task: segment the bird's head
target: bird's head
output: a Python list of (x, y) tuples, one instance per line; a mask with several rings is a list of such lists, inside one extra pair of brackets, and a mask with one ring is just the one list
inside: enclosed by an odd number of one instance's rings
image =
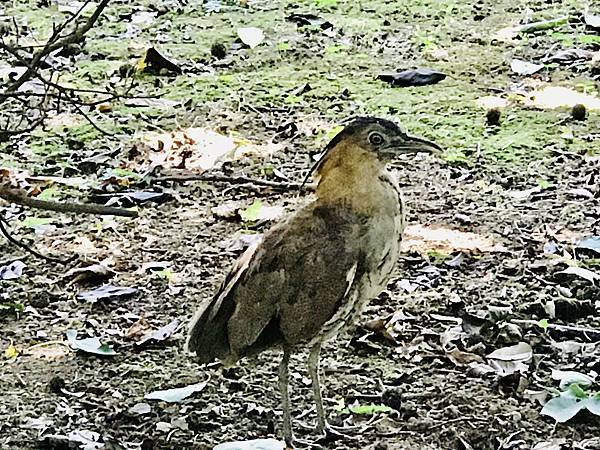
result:
[(326, 152), (341, 143), (348, 145), (356, 146), (368, 151), (372, 152), (380, 159), (386, 161), (401, 154), (422, 152), (435, 153), (442, 149), (436, 144), (423, 139), (407, 135), (393, 122), (383, 119), (371, 117), (358, 117), (350, 120), (345, 126), (331, 141), (325, 148)]
[(343, 128), (327, 145), (324, 152), (311, 171), (321, 175), (326, 165), (333, 167), (346, 163), (356, 165), (356, 160), (361, 161), (370, 160), (383, 165), (395, 157), (404, 154), (411, 154), (420, 152), (437, 153), (443, 150), (437, 144), (423, 139), (407, 135), (394, 123), (385, 119), (370, 117), (357, 117), (348, 121)]

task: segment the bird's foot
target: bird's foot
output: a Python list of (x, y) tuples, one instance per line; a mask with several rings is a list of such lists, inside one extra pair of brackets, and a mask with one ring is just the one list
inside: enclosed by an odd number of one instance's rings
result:
[(313, 442), (306, 440), (293, 438), (290, 442), (286, 441), (286, 450), (293, 449), (299, 449), (320, 450), (324, 450), (325, 447), (321, 446), (318, 442)]
[(355, 440), (358, 438), (352, 435), (352, 431), (353, 432), (359, 431), (361, 427), (339, 427), (331, 425), (327, 422), (324, 427), (318, 427), (317, 432), (321, 437), (316, 442), (323, 443), (332, 442), (340, 440)]

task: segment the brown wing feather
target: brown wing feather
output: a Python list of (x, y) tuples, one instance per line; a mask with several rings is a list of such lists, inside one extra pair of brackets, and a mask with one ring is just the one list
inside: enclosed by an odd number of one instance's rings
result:
[[(233, 353), (240, 355), (261, 351), (266, 344), (274, 344), (282, 340), (291, 345), (310, 340), (333, 315), (347, 291), (348, 283), (348, 272), (352, 270), (359, 258), (356, 245), (348, 245), (360, 236), (360, 219), (342, 207), (317, 207), (309, 205), (294, 216), (285, 224), (270, 231), (265, 237), (255, 259), (235, 290), (236, 309), (228, 324), (230, 344)], [(269, 340), (264, 336), (265, 330), (270, 334)]]
[(359, 256), (355, 245), (347, 245), (360, 237), (361, 219), (341, 206), (316, 207), (313, 203), (299, 211), (284, 223), (274, 227), (266, 233), (262, 242), (250, 256), (244, 255), (236, 265), (239, 269), (229, 276), (226, 288), (200, 309), (193, 324), (188, 346), (190, 350), (195, 351), (202, 361), (218, 358), (232, 361), (249, 354), (253, 354), (283, 341), (291, 345), (310, 340), (333, 315), (347, 292), (350, 272), (355, 270)]

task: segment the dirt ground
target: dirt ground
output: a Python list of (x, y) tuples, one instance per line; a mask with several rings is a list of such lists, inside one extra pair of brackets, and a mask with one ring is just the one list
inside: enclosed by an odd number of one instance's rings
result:
[[(40, 212), (0, 203), (16, 237), (31, 242), (41, 253), (79, 257), (67, 266), (36, 259), (0, 238), (0, 267), (20, 259), (27, 265), (21, 278), (0, 281), (0, 348), (7, 352), (0, 362), (0, 448), (209, 449), (223, 441), (281, 437), (281, 412), (277, 382), (278, 352), (268, 352), (226, 370), (217, 363), (202, 367), (183, 353), (187, 324), (196, 306), (215, 290), (252, 235), (271, 226), (271, 220), (242, 221), (233, 207), (246, 208), (256, 200), (291, 211), (308, 196), (292, 190), (222, 182), (176, 182), (140, 176), (129, 162), (140, 133), (200, 125), (256, 143), (278, 145), (276, 153), (226, 162), (221, 171), (280, 182), (299, 182), (342, 119), (358, 114), (392, 118), (413, 134), (436, 141), (446, 149), (443, 158), (417, 156), (393, 163), (409, 205), (409, 243), (385, 292), (370, 303), (357, 328), (323, 348), (324, 402), (333, 424), (360, 426), (353, 439), (320, 444), (327, 449), (487, 450), (498, 449), (600, 449), (600, 417), (584, 410), (564, 424), (539, 413), (558, 386), (551, 370), (572, 370), (594, 376), (600, 373), (600, 291), (597, 283), (562, 273), (569, 265), (599, 271), (598, 254), (574, 252), (574, 244), (583, 237), (600, 235), (600, 114), (589, 107), (585, 121), (572, 120), (570, 106), (548, 108), (528, 102), (527, 94), (546, 86), (562, 86), (597, 99), (599, 69), (590, 62), (546, 63), (541, 72), (528, 76), (511, 71), (512, 58), (538, 62), (567, 47), (599, 51), (598, 33), (582, 22), (583, 1), (397, 1), (205, 2), (158, 0), (151, 2), (112, 2), (107, 14), (87, 38), (81, 54), (71, 57), (70, 79), (102, 86), (125, 64), (135, 64), (144, 49), (153, 44), (181, 66), (183, 74), (140, 74), (138, 93), (158, 94), (177, 103), (138, 106), (116, 101), (110, 111), (89, 113), (97, 124), (115, 135), (104, 136), (83, 121), (57, 124), (0, 145), (0, 164), (44, 176), (83, 177), (94, 182), (93, 187), (54, 186), (56, 198), (75, 198), (140, 189), (167, 194), (161, 201), (141, 204), (139, 218), (102, 218)], [(291, 394), (296, 437), (314, 441), (315, 411), (305, 364), (306, 352), (293, 357)], [(414, 67), (431, 67), (449, 75), (437, 85), (395, 89), (376, 79), (379, 73)], [(43, 36), (54, 18), (62, 17), (55, 7), (18, 1), (0, 8)], [(490, 352), (524, 342), (534, 350), (522, 371), (502, 374), (482, 369)], [(79, 338), (96, 336), (113, 347), (117, 355), (104, 357), (75, 351), (66, 344), (66, 330), (76, 330)], [(560, 26), (505, 41), (495, 35), (501, 28), (562, 16), (570, 18)], [(150, 392), (207, 382), (203, 389), (179, 403), (143, 399)], [(105, 284), (139, 289), (134, 295), (89, 302), (76, 295)], [(68, 270), (102, 262), (114, 272), (103, 280), (78, 281)], [(266, 40), (254, 50), (235, 43), (237, 27), (261, 27)], [(291, 13), (312, 13), (332, 23), (333, 28), (302, 28), (286, 19)], [(476, 100), (492, 96), (505, 100), (498, 126), (486, 125), (486, 109)], [(140, 336), (178, 320), (176, 331), (166, 339), (139, 345)], [(138, 12), (157, 12), (151, 21), (129, 26)], [(224, 44), (225, 59), (211, 57), (211, 45)], [(34, 233), (25, 218), (47, 219)], [(355, 406), (389, 407), (359, 415)], [(448, 230), (472, 233), (447, 240)]]

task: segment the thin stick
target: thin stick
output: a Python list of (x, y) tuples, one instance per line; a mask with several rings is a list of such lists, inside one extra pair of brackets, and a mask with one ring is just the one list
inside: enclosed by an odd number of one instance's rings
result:
[(5, 227), (6, 222), (4, 218), (0, 217), (0, 231), (6, 238), (9, 242), (18, 247), (25, 250), (31, 254), (48, 262), (57, 263), (65, 265), (73, 261), (77, 258), (77, 255), (73, 255), (73, 256), (65, 260), (58, 258), (47, 256), (40, 253), (35, 250), (24, 243), (14, 238)]
[[(583, 333), (588, 333), (593, 334), (600, 335), (600, 329), (589, 328), (585, 327), (554, 324), (548, 324), (545, 328), (552, 329), (562, 331), (569, 331)], [(539, 321), (532, 320), (526, 319), (513, 319), (512, 322), (519, 324), (534, 325), (539, 326)]]
[(111, 207), (95, 204), (86, 204), (66, 202), (56, 202), (40, 200), (30, 197), (23, 193), (16, 190), (6, 188), (0, 185), (0, 197), (9, 202), (33, 208), (58, 212), (69, 213), (91, 214), (96, 215), (107, 215), (127, 217), (138, 217), (138, 212), (134, 210), (121, 208)]
[(212, 174), (200, 174), (198, 175), (178, 175), (166, 176), (154, 178), (155, 181), (174, 181), (178, 182), (189, 181), (202, 181), (225, 182), (235, 184), (246, 184), (250, 185), (268, 187), (280, 190), (303, 190), (312, 191), (315, 187), (313, 184), (303, 185), (303, 183), (263, 180), (265, 179), (256, 179), (244, 176), (231, 176)]
[(96, 7), (93, 13), (81, 28), (76, 27), (74, 31), (61, 38), (60, 35), (64, 28), (77, 17), (85, 6), (92, 1), (88, 0), (85, 3), (76, 14), (56, 29), (51, 37), (43, 48), (34, 55), (29, 66), (25, 72), (6, 89), (7, 93), (17, 91), (20, 86), (30, 79), (32, 75), (36, 72), (39, 64), (42, 59), (54, 51), (65, 46), (79, 41), (93, 26), (110, 0), (102, 0)]

